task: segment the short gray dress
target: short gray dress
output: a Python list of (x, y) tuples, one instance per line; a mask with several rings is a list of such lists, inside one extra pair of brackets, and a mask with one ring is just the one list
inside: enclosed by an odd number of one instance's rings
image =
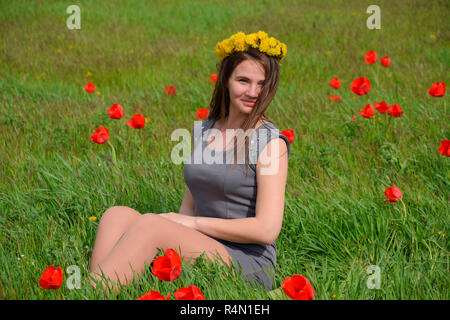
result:
[[(266, 123), (256, 128), (249, 142), (250, 162), (247, 175), (243, 164), (238, 164), (231, 169), (231, 165), (226, 156), (227, 152), (233, 154), (231, 147), (226, 145), (227, 151), (219, 152), (206, 147), (206, 138), (209, 134), (209, 130), (213, 125), (214, 119), (197, 121), (194, 127), (194, 151), (184, 168), (184, 175), (185, 181), (191, 192), (195, 203), (195, 215), (197, 216), (227, 219), (235, 219), (255, 216), (255, 211), (257, 191), (256, 170), (256, 161), (269, 140), (280, 137), (286, 141), (289, 156), (290, 150), (290, 144), (288, 139), (277, 129), (273, 123)], [(276, 241), (269, 245), (253, 243), (244, 244), (232, 242), (212, 237), (224, 245), (231, 257), (235, 268), (243, 280), (247, 280), (252, 283), (261, 285), (267, 290), (272, 290), (276, 286), (274, 269), (277, 254)], [(204, 160), (204, 153), (224, 159), (222, 163)]]

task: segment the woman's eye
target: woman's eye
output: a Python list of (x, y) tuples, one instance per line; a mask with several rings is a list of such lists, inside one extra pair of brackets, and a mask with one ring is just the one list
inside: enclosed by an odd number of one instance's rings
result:
[(242, 81), (246, 82), (246, 80), (242, 79), (238, 81)]

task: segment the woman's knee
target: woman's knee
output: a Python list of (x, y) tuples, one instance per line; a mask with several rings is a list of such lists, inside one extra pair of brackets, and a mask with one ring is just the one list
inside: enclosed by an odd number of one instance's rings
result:
[(103, 220), (104, 218), (111, 219), (128, 219), (126, 220), (137, 218), (141, 216), (141, 214), (137, 211), (129, 207), (125, 206), (113, 206), (108, 209), (103, 213), (102, 218)]

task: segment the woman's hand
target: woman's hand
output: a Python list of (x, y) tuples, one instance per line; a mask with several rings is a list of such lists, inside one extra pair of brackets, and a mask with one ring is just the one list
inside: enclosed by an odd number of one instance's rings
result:
[(195, 230), (196, 228), (196, 218), (198, 217), (193, 216), (189, 216), (180, 214), (178, 213), (171, 212), (167, 213), (162, 213), (157, 215), (160, 216), (185, 226), (191, 228)]

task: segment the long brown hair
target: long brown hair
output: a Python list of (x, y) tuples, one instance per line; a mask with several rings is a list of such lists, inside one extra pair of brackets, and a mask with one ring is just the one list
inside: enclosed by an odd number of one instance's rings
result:
[[(279, 62), (276, 58), (271, 57), (255, 48), (250, 47), (247, 51), (236, 52), (226, 57), (217, 64), (218, 74), (213, 95), (210, 104), (210, 112), (207, 120), (217, 121), (218, 120), (223, 120), (229, 115), (230, 105), (230, 97), (228, 89), (226, 86), (233, 71), (241, 62), (251, 59), (260, 63), (263, 67), (265, 71), (265, 81), (262, 89), (249, 116), (245, 119), (240, 128), (245, 132), (256, 125), (260, 119), (273, 123), (264, 114), (266, 110), (276, 93), (279, 81)], [(246, 174), (248, 173), (249, 159), (249, 146), (248, 137), (245, 138), (245, 160)], [(234, 150), (235, 159), (237, 157), (236, 138), (233, 139), (235, 147)], [(237, 161), (232, 164), (234, 166)]]

